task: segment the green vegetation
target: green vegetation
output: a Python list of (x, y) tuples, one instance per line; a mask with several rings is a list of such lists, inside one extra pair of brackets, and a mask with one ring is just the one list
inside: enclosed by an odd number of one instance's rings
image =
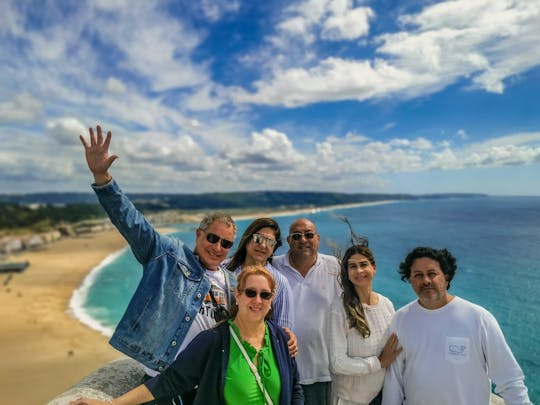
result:
[(8, 203), (0, 203), (0, 230), (9, 231), (24, 229), (40, 232), (45, 231), (61, 224), (70, 223), (74, 223), (90, 219), (103, 218), (106, 214), (99, 204), (76, 204), (54, 205), (46, 204), (34, 206), (21, 205)]
[[(374, 194), (362, 193), (352, 194), (325, 192), (256, 191), (252, 192), (237, 192), (194, 194), (167, 194), (133, 193), (128, 195), (138, 209), (147, 214), (152, 214), (169, 212), (169, 215), (161, 217), (174, 221), (178, 214), (223, 210), (233, 215), (237, 213), (255, 212), (269, 209), (279, 211), (288, 209), (321, 207), (333, 205), (386, 200), (407, 200), (421, 198), (448, 198), (481, 197), (481, 194), (441, 194), (418, 196), (402, 194)], [(45, 231), (62, 224), (72, 224), (92, 219), (105, 218), (106, 214), (97, 201), (95, 195), (86, 193), (40, 193), (38, 194), (10, 195), (0, 195), (0, 234), (8, 232), (13, 233), (23, 230), (38, 232)]]

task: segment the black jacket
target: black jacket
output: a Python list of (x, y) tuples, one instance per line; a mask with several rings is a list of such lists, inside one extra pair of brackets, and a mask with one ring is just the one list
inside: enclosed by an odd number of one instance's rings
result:
[[(225, 405), (224, 393), (225, 375), (229, 359), (230, 339), (229, 325), (226, 321), (213, 328), (202, 332), (182, 351), (174, 362), (161, 374), (145, 382), (146, 387), (151, 391), (158, 404), (163, 403), (170, 404), (170, 398), (185, 393), (190, 393), (196, 388), (193, 405)], [(280, 405), (303, 405), (304, 401), (302, 389), (299, 384), (299, 378), (295, 359), (290, 356), (287, 345), (288, 337), (282, 329), (270, 321), (268, 323), (272, 348), (277, 361), (281, 379)]]

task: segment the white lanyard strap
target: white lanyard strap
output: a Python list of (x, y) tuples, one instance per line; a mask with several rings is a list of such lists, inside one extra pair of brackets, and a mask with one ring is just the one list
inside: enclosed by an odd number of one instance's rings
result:
[(266, 405), (274, 405), (267, 391), (263, 386), (261, 378), (256, 367), (251, 360), (245, 350), (245, 349), (240, 341), (233, 328), (229, 325), (230, 332), (246, 360), (258, 384), (261, 391), (264, 395), (266, 400)]

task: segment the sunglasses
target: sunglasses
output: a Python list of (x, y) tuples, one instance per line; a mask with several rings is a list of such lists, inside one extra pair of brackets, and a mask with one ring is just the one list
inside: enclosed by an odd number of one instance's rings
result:
[(254, 242), (254, 243), (263, 245), (268, 248), (272, 248), (276, 245), (277, 241), (257, 233), (256, 233), (251, 236)]
[(306, 240), (310, 240), (314, 238), (316, 234), (317, 233), (311, 232), (307, 232), (303, 233), (299, 232), (295, 232), (290, 234), (289, 235), (289, 236), (292, 240), (297, 241), (301, 240), (302, 237), (305, 237)]
[(233, 245), (234, 242), (230, 241), (231, 240), (224, 239), (213, 233), (207, 233), (205, 230), (201, 229), (201, 231), (205, 232), (206, 236), (206, 239), (209, 243), (214, 244), (220, 241), (220, 243), (223, 249), (230, 249)]
[(259, 293), (255, 290), (255, 289), (248, 288), (244, 289), (244, 294), (249, 298), (253, 298), (257, 296), (258, 293), (261, 299), (265, 300), (269, 300), (273, 297), (273, 293), (269, 291), (260, 291)]

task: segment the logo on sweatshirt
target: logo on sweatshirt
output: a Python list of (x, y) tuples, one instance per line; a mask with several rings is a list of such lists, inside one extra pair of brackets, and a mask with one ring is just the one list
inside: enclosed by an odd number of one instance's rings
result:
[(469, 338), (463, 337), (447, 337), (445, 350), (446, 356), (446, 360), (452, 363), (457, 364), (463, 364), (469, 362), (470, 344)]

